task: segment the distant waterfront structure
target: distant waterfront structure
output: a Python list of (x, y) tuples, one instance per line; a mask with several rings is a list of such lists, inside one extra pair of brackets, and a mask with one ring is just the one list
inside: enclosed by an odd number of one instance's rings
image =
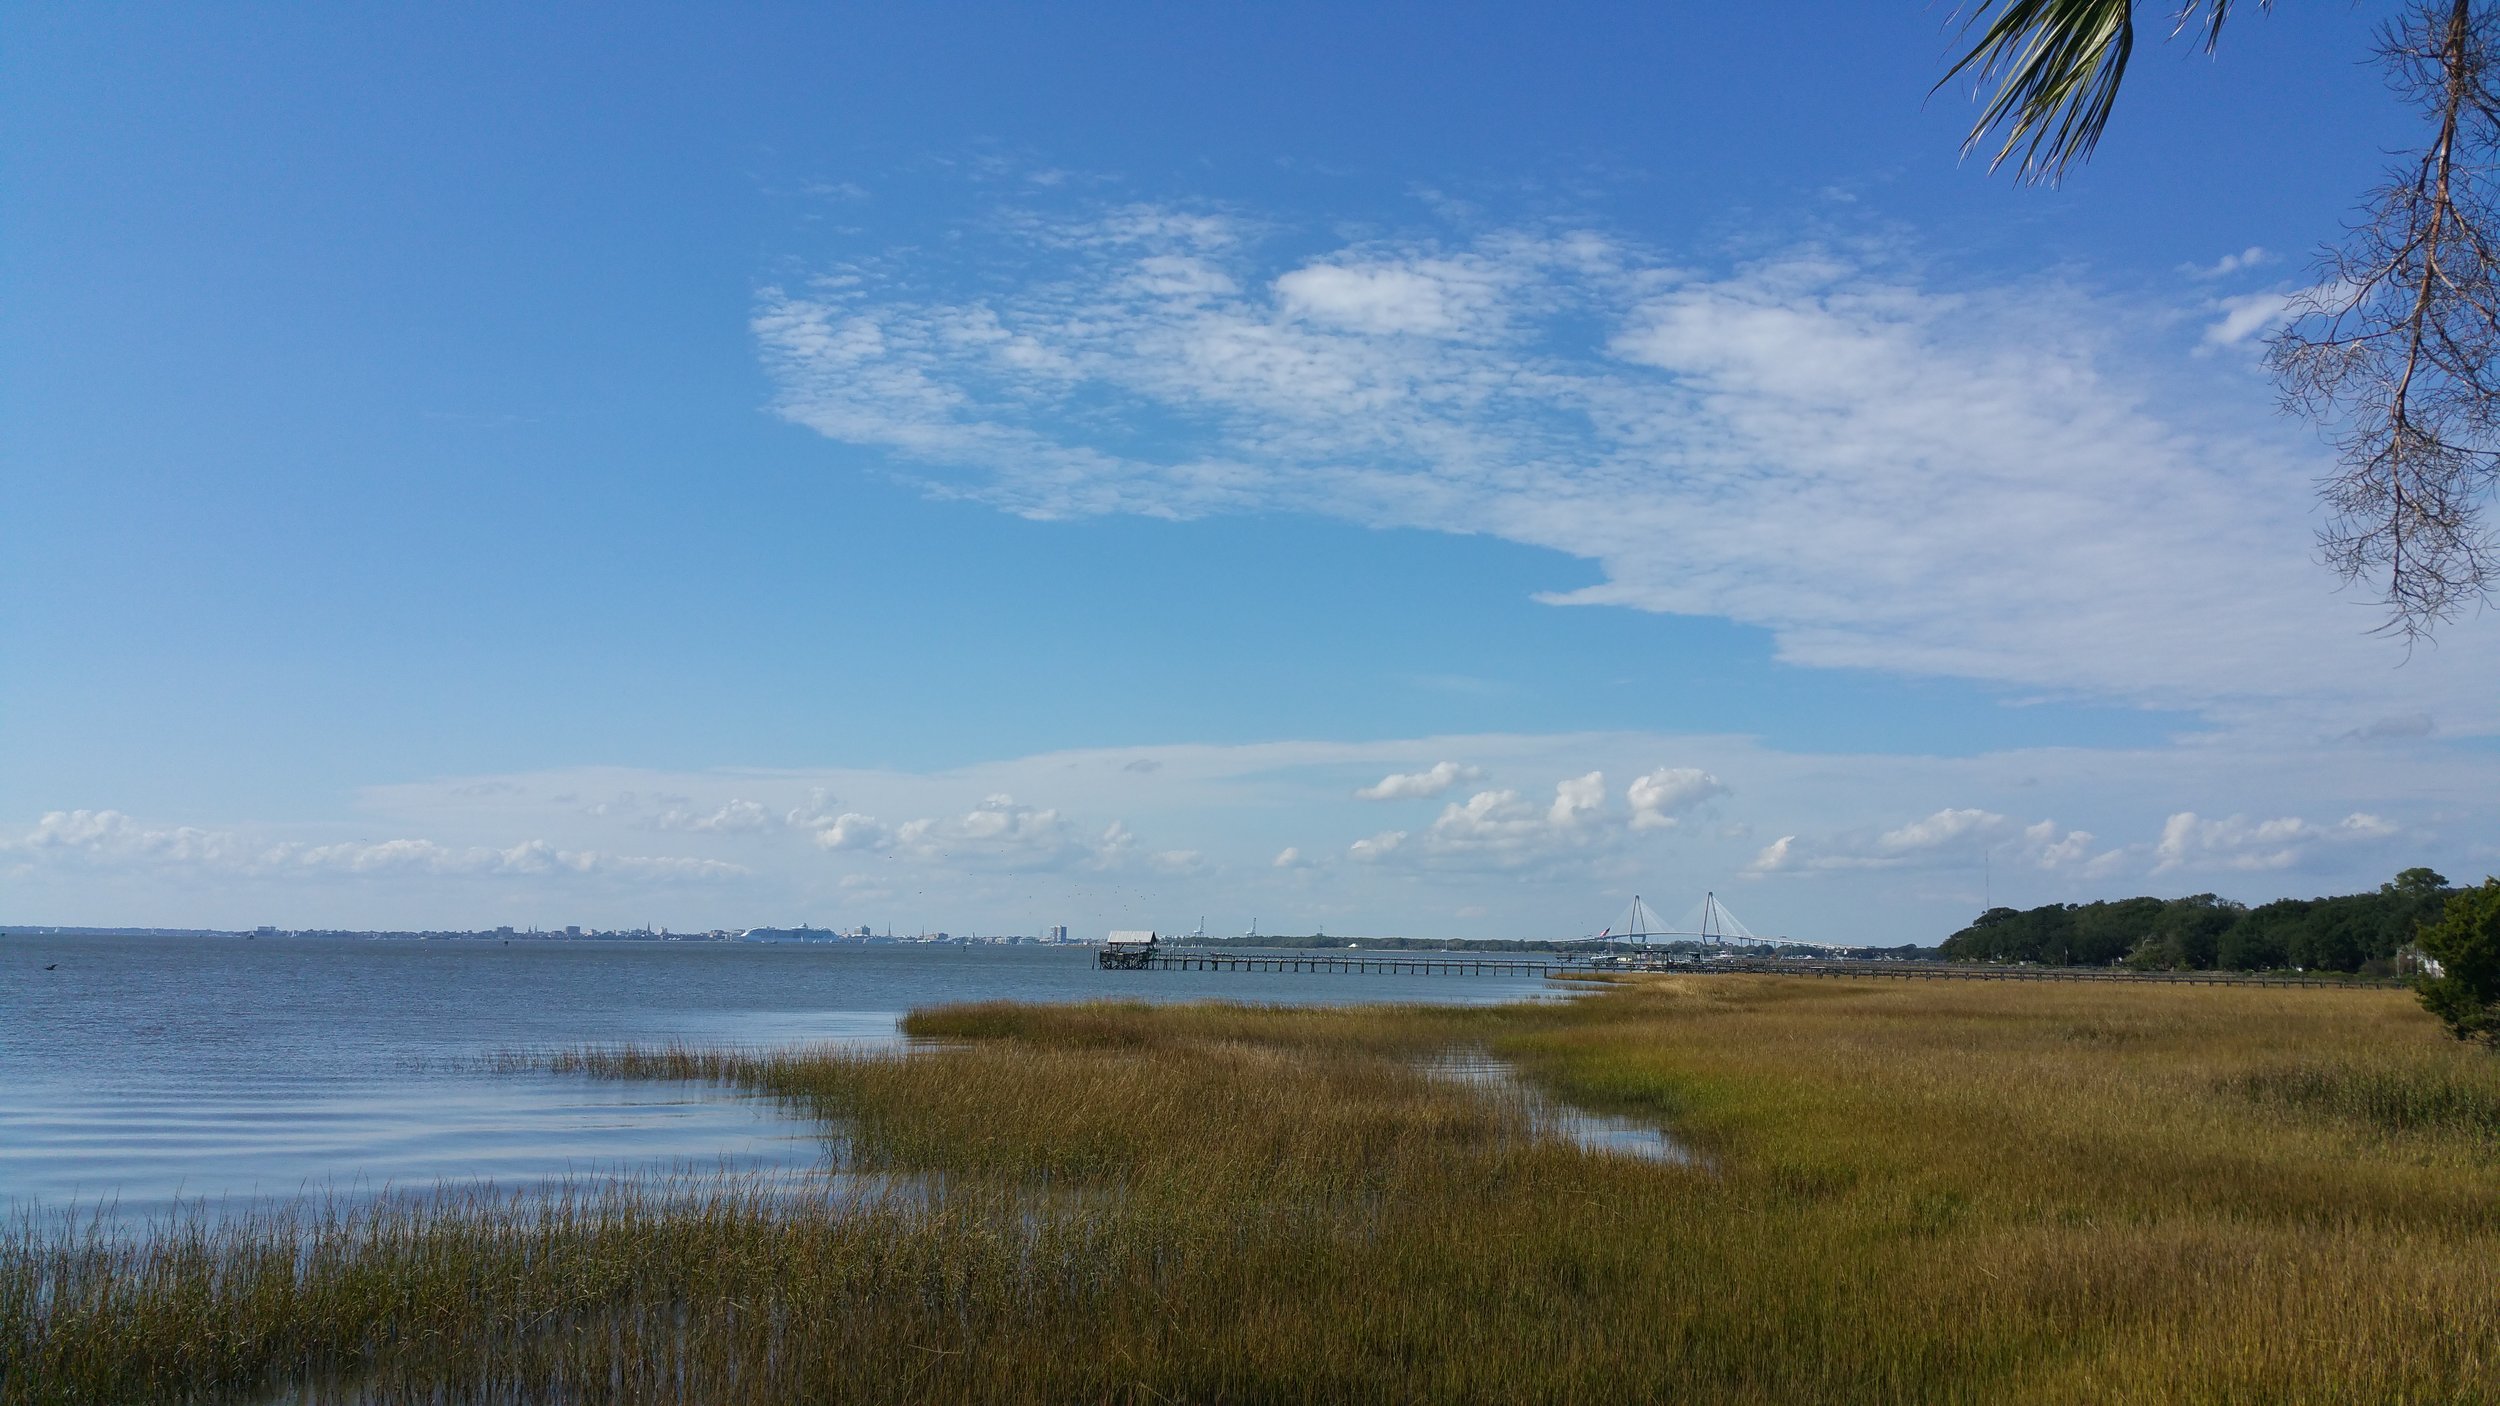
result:
[(1055, 944), (1065, 944), (1068, 940), (1068, 929), (1065, 924), (1049, 926), (1046, 931), (1046, 940)]
[(565, 936), (569, 939), (579, 939), (582, 935), (582, 930), (579, 925), (568, 925), (565, 929)]

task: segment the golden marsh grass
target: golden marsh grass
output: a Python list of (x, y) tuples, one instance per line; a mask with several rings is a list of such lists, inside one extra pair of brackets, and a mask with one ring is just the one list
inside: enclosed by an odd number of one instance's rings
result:
[[(551, 1062), (589, 1075), (717, 1080), (773, 1095), (827, 1120), (853, 1169), (903, 1179), (911, 1194), (829, 1204), (716, 1189), (528, 1204), (481, 1200), (269, 1219), (129, 1242), (28, 1225), (0, 1242), (0, 1400), (678, 1401), (1606, 1401), (1861, 1402), (2478, 1401), (2500, 1394), (2500, 1062), (2444, 1040), (2404, 993), (1938, 983), (1862, 986), (1722, 975), (1626, 980), (1578, 1001), (1489, 1009), (981, 1005), (915, 1013), (907, 1029), (937, 1044), (914, 1054), (580, 1051)], [(1600, 1155), (1534, 1136), (1525, 1103), (1420, 1072), (1441, 1051), (1487, 1047), (1570, 1103), (1664, 1124), (1709, 1153), (1709, 1171)]]

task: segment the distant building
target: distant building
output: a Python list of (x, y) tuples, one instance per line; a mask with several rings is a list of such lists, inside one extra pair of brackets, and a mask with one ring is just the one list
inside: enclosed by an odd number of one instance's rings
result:
[(565, 936), (569, 939), (579, 939), (582, 935), (582, 929), (577, 925), (568, 925), (565, 929)]

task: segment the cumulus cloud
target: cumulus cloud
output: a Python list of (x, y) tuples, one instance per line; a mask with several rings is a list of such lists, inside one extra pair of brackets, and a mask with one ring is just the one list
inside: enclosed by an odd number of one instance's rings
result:
[(1479, 768), (1443, 760), (1424, 772), (1390, 774), (1375, 784), (1358, 789), (1355, 794), (1358, 798), (1378, 801), (1425, 798), (1439, 795), (1456, 785), (1481, 779), (1482, 773)]
[(310, 875), (473, 877), (608, 875), (654, 880), (711, 880), (748, 874), (743, 866), (702, 858), (615, 855), (587, 849), (566, 849), (535, 839), (507, 847), (446, 845), (420, 838), (316, 844), (256, 841), (236, 832), (187, 826), (149, 827), (114, 809), (47, 812), (32, 831), (0, 845), (0, 850), (40, 861), (77, 862), (107, 867), (206, 870), (254, 878)]
[[(1071, 821), (1058, 810), (1019, 803), (1009, 793), (992, 794), (964, 815), (946, 820), (915, 820), (897, 828), (895, 845), (923, 859), (952, 861), (959, 864), (1017, 869), (1048, 868), (1082, 861), (1099, 853), (1098, 847), (1088, 844)], [(1115, 845), (1124, 831), (1116, 827), (1106, 839)]]
[(782, 818), (786, 825), (795, 829), (812, 830), (831, 823), (838, 818), (836, 810), (837, 800), (828, 788), (811, 786), (804, 802), (789, 809)]
[(819, 825), (814, 831), (814, 843), (828, 850), (876, 851), (887, 848), (893, 841), (893, 830), (871, 816), (848, 811)]
[(1394, 859), (1426, 868), (1510, 870), (1524, 868), (1604, 845), (1611, 834), (1597, 825), (1606, 793), (1602, 771), (1558, 781), (1550, 802), (1539, 802), (1511, 789), (1488, 790), (1446, 805), (1430, 827), (1419, 834), (1390, 830), (1355, 843), (1350, 851), (1357, 861), (1378, 862)]
[(2296, 816), (2254, 821), (2241, 814), (2222, 819), (2203, 819), (2193, 812), (2179, 812), (2167, 818), (2156, 846), (2156, 874), (2191, 866), (2239, 870), (2265, 870), (2289, 868), (2322, 836), (2319, 828)]
[(1306, 867), (1306, 863), (1298, 847), (1288, 846), (1280, 851), (1271, 862), (1271, 867), (1277, 869), (1292, 869)]
[(1661, 768), (1633, 779), (1625, 796), (1632, 813), (1630, 823), (1634, 829), (1659, 829), (1677, 826), (1680, 817), (1708, 800), (1730, 794), (1729, 789), (1710, 773), (1698, 768)]
[[(761, 296), (752, 324), (783, 416), (835, 439), (882, 449), (954, 493), (1030, 516), (1298, 511), (1372, 524), (1492, 535), (1594, 561), (1604, 580), (1550, 600), (1729, 618), (1769, 630), (1789, 663), (1943, 675), (2235, 715), (2265, 706), (2348, 711), (2402, 694), (2465, 713), (2500, 689), (2500, 651), (2459, 649), (2417, 661), (2400, 686), (2307, 555), (2315, 446), (2278, 427), (2253, 389), (2241, 431), (2216, 430), (2198, 399), (2162, 413), (2161, 355), (2188, 364), (2162, 314), (2055, 280), (1939, 288), (1882, 253), (1799, 246), (1735, 267), (1700, 269), (1602, 232), (1531, 227), (1346, 247), (1274, 268), (1253, 219), (1141, 205), (1074, 220), (1008, 219), (1009, 244), (972, 255), (1020, 281), (953, 301), (930, 294), (915, 254), (865, 259)], [(2223, 303), (2215, 340), (2252, 337), (2282, 304), (2271, 293)]]
[(1549, 827), (1560, 830), (1574, 828), (1601, 809), (1604, 802), (1605, 786), (1603, 772), (1593, 771), (1582, 776), (1565, 780), (1557, 784), (1555, 798), (1548, 810), (1547, 823)]
[(2155, 874), (2178, 870), (2269, 871), (2293, 868), (2309, 862), (2321, 847), (2379, 840), (2398, 834), (2400, 826), (2376, 814), (2355, 811), (2332, 825), (2316, 824), (2294, 815), (2256, 821), (2239, 814), (2212, 820), (2184, 810), (2167, 818), (2155, 847)]
[[(865, 769), (722, 773), (589, 768), (523, 775), (490, 794), (463, 777), (370, 788), (357, 796), (361, 836), (425, 836), (447, 851), (509, 852), (526, 835), (564, 853), (636, 853), (655, 810), (711, 814), (733, 793), (785, 816), (785, 829), (756, 835), (671, 833), (689, 852), (754, 867), (731, 914), (706, 896), (621, 912), (706, 926), (756, 915), (1001, 928), (1044, 920), (1134, 926), (1156, 911), (1262, 914), (1297, 925), (1386, 931), (1477, 905), (1494, 914), (1468, 936), (1594, 929), (1610, 912), (1583, 912), (1594, 894), (1640, 891), (1669, 909), (1746, 871), (1777, 892), (1778, 927), (1793, 934), (1931, 941), (1966, 922), (1990, 864), (2000, 899), (2036, 902), (2209, 888), (2244, 901), (2368, 888), (2416, 862), (2474, 878), (2490, 866), (2500, 752), (2442, 741), (2323, 746), (2341, 727), (2262, 739), (2239, 733), (2136, 747), (2052, 747), (1940, 756), (1784, 752), (1747, 737), (1632, 732), (1111, 747), (998, 759), (927, 774)], [(160, 864), (151, 872), (16, 849), (33, 819), (6, 832), (0, 880), (31, 920), (74, 921), (153, 891), (145, 921), (200, 921), (201, 871)], [(2173, 846), (2183, 863), (2159, 879), (2150, 875), (2166, 816), (2190, 808), (2203, 816), (2301, 817), (2320, 834), (2290, 871), (2226, 867), (2190, 841)], [(943, 842), (984, 796), (1057, 812), (1068, 843), (1055, 867), (999, 862)], [(1360, 781), (1423, 771), (1442, 758), (1467, 760), (1505, 783), (1461, 786), (1391, 815), (1350, 793)], [(1641, 801), (1708, 789), (1658, 772), (1692, 769), (1730, 789), (1684, 813), (1677, 828), (1634, 828)], [(267, 844), (229, 831), (133, 825), (166, 851), (255, 853)], [(471, 922), (464, 885), (409, 882), (393, 913), (440, 896), (442, 918)], [(630, 792), (642, 801), (629, 815), (583, 817), (581, 800)], [(118, 823), (64, 812), (51, 824), (59, 842)], [(941, 896), (903, 910), (865, 901), (867, 890)], [(1197, 850), (1205, 869), (1167, 875), (1154, 856)], [(925, 850), (897, 846), (898, 820), (937, 816), (915, 832)], [(1604, 777), (1603, 806), (1584, 810), (1589, 772)], [(1033, 833), (1038, 823), (994, 818), (987, 826)], [(1162, 763), (1152, 775), (1124, 769), (1142, 756)], [(2347, 727), (2399, 712), (2382, 708), (2346, 719)], [(448, 862), (421, 852), (386, 863)]]

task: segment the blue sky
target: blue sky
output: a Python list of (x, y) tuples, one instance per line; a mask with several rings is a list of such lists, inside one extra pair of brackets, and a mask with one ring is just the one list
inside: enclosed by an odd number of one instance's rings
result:
[(1980, 903), (2211, 889), (2251, 899), (2363, 886), (2417, 861), (2466, 877), (2500, 866), (2500, 651), (2485, 617), (2407, 661), (2307, 557), (2318, 442), (2277, 415), (2255, 351), (2268, 314), (2411, 128), (2361, 58), (2380, 7), (2320, 7), (2239, 21), (2218, 56), (2147, 44), (2102, 154), (2061, 190), (2027, 190), (1955, 158), (1968, 102), (1927, 90), (1952, 48), (1938, 8), (1828, 7), (795, 8), (355, 11), (8, 8), (0, 95), (0, 451), (13, 548), (0, 563), (0, 916), (14, 922), (391, 924), (869, 922), (985, 929), (1187, 922), (1479, 936), (1588, 931), (1640, 889), (1666, 908), (1715, 887), (1759, 928), (1841, 940), (1934, 940)]

